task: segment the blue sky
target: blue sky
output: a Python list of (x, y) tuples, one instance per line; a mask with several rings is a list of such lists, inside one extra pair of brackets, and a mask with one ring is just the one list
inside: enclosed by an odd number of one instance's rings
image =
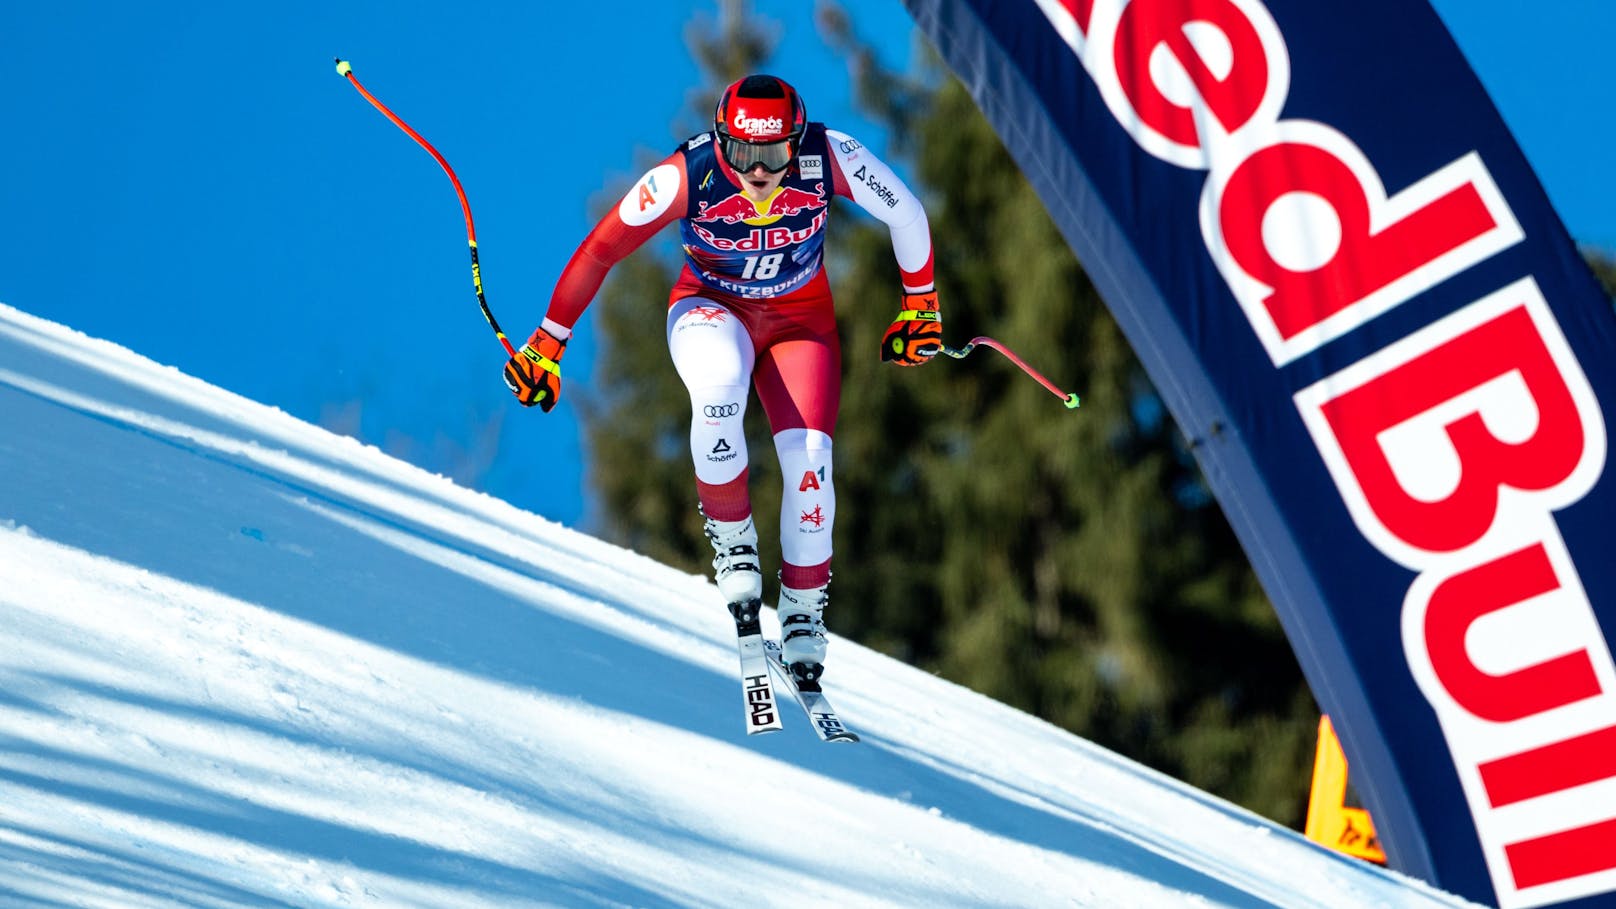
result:
[[(579, 442), (576, 395), (598, 368), (588, 315), (565, 363), (569, 394), (552, 415), (517, 409), (498, 377), (505, 356), (480, 316), (471, 290), (463, 222), (450, 184), (430, 157), (365, 103), (334, 71), (332, 57), (348, 58), (364, 84), (434, 143), (454, 167), (472, 201), (489, 304), (507, 332), (519, 342), (540, 318), (554, 279), (591, 223), (591, 207), (694, 129), (688, 93), (701, 82), (683, 37), (692, 16), (716, 17), (716, 4), (636, 2), (614, 6), (609, 17), (584, 4), (288, 1), (271, 12), (211, 2), (6, 4), (5, 5), (0, 20), (0, 119), (9, 129), (1, 146), (0, 302), (111, 340), (202, 379), (331, 427), (561, 522), (588, 528), (586, 454)], [(1603, 151), (1616, 143), (1608, 103), (1616, 68), (1609, 51), (1616, 9), (1608, 0), (1563, 0), (1535, 5), (1527, 18), (1506, 0), (1437, 0), (1443, 15), (1513, 129), (1576, 239), (1616, 250), (1616, 172)], [(848, 100), (846, 68), (817, 36), (807, 2), (755, 4), (779, 29), (771, 68), (803, 90), (811, 113), (882, 149), (882, 128), (858, 116)], [(888, 65), (903, 66), (917, 37), (898, 0), (861, 0), (851, 6), (857, 32), (881, 46)], [(661, 313), (647, 313), (647, 330), (661, 332)]]

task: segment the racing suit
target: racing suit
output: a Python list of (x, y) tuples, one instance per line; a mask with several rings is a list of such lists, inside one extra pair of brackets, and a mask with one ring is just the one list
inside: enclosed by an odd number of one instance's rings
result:
[(750, 384), (767, 414), (784, 482), (781, 509), (781, 584), (795, 588), (812, 588), (828, 582), (835, 508), (831, 449), (841, 390), (840, 353), (832, 297), (823, 266), (823, 245), (831, 195), (847, 198), (888, 226), (905, 292), (928, 292), (933, 286), (930, 226), (920, 202), (891, 169), (849, 135), (809, 122), (797, 155), (774, 194), (759, 203), (746, 196), (734, 171), (721, 160), (714, 132), (697, 134), (644, 174), (586, 238), (562, 273), (546, 313), (545, 328), (565, 339), (613, 266), (670, 223), (679, 221), (686, 263), (671, 291), (665, 329), (670, 355), (692, 401), (690, 445), (702, 510), (711, 518), (734, 522), (752, 514), (747, 484), (749, 458), (742, 424)]

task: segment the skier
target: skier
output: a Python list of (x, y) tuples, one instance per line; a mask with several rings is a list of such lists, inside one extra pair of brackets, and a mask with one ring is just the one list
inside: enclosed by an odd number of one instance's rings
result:
[(808, 120), (798, 91), (778, 77), (758, 74), (727, 86), (716, 105), (713, 129), (690, 138), (648, 171), (587, 236), (560, 276), (542, 323), (504, 370), (506, 382), (523, 405), (552, 410), (561, 390), (560, 362), (574, 325), (612, 267), (668, 224), (679, 221), (687, 261), (670, 294), (665, 333), (672, 360), (691, 398), (690, 440), (699, 505), (713, 550), (716, 581), (738, 622), (757, 613), (763, 595), (758, 546), (748, 488), (749, 459), (742, 424), (750, 384), (766, 412), (782, 474), (780, 599), (782, 658), (797, 679), (808, 682), (821, 676), (826, 650), (825, 621), (835, 510), (831, 446), (840, 399), (840, 350), (830, 289), (821, 260), (830, 197), (848, 198), (888, 226), (902, 278), (901, 309), (882, 339), (881, 359), (903, 367), (923, 365), (943, 347), (928, 222), (920, 201), (891, 170), (852, 137)]

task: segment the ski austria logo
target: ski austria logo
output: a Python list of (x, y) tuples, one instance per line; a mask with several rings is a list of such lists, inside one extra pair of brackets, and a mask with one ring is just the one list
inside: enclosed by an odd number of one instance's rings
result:
[(728, 311), (720, 307), (695, 305), (686, 310), (675, 322), (674, 333), (679, 334), (694, 329), (719, 330), (727, 320)]
[[(1501, 907), (1519, 909), (1616, 891), (1616, 666), (1553, 514), (1587, 495), (1604, 472), (1607, 444), (1599, 402), (1532, 275), (1523, 275), (1294, 394), (1295, 407), (1356, 528), (1382, 555), (1416, 573), (1402, 601), (1401, 633), (1409, 669), (1440, 724)], [(1078, 56), (1116, 120), (1140, 148), (1163, 162), (1207, 173), (1198, 204), (1204, 247), (1276, 370), (1522, 241), (1523, 230), (1479, 153), (1466, 153), (1392, 192), (1354, 139), (1324, 122), (1283, 118), (1293, 67), (1284, 38), (1267, 7), (1254, 0), (1035, 0), (1044, 15)]]

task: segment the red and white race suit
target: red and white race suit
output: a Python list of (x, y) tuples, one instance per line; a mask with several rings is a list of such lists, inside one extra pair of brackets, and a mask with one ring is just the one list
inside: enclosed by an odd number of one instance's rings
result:
[(566, 338), (612, 267), (672, 221), (680, 223), (686, 262), (670, 294), (666, 331), (669, 351), (693, 403), (690, 442), (702, 510), (717, 520), (738, 520), (751, 514), (747, 485), (748, 454), (742, 423), (751, 384), (769, 420), (784, 480), (781, 517), (782, 583), (800, 589), (828, 581), (835, 502), (832, 474), (832, 442), (841, 388), (840, 353), (831, 294), (821, 261), (831, 195), (849, 199), (889, 226), (905, 292), (932, 290), (932, 247), (926, 214), (917, 198), (890, 168), (850, 136), (810, 122), (799, 151), (777, 190), (762, 202), (747, 197), (735, 172), (721, 160), (712, 131), (694, 136), (643, 175), (579, 246), (558, 282), (546, 314), (545, 329)]

